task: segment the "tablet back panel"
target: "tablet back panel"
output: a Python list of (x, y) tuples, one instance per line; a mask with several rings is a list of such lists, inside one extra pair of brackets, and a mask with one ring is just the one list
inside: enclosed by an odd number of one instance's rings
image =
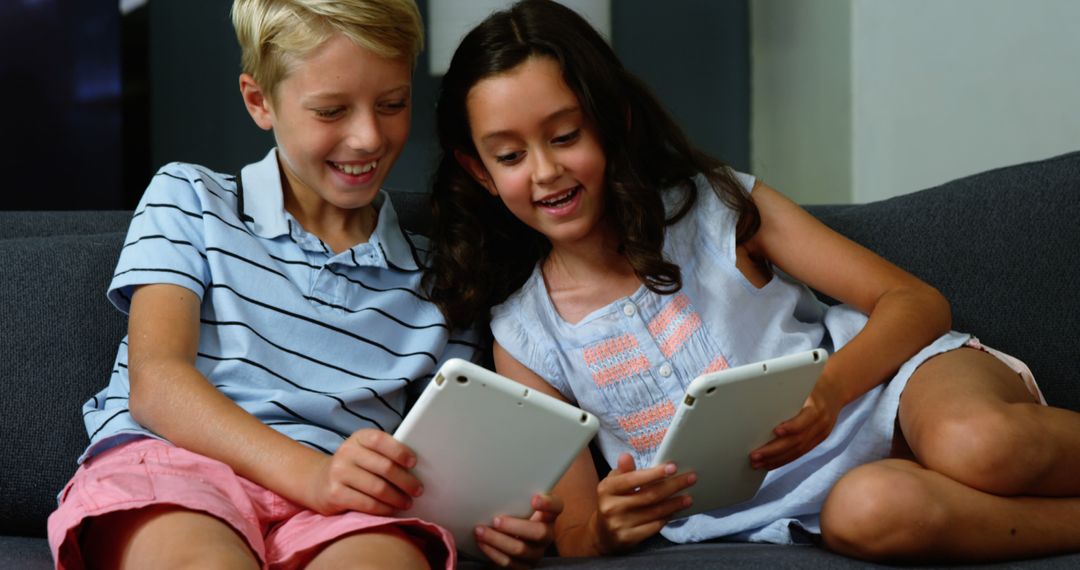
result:
[(688, 490), (695, 502), (689, 507), (672, 518), (680, 518), (752, 499), (766, 475), (766, 471), (750, 469), (749, 453), (774, 438), (771, 431), (780, 423), (795, 416), (801, 408), (821, 373), (827, 354), (823, 349), (814, 350), (702, 375), (691, 383), (655, 456), (654, 465), (673, 460), (680, 472), (695, 471), (699, 481)]
[(534, 493), (549, 491), (598, 430), (598, 419), (584, 411), (464, 360), (454, 359), (446, 363), (421, 395), (393, 436), (415, 451), (419, 460), (413, 471), (424, 486), (424, 492), (401, 517), (415, 517), (442, 525), (453, 534), (459, 550), (476, 557), (482, 557), (473, 540), (476, 525), (490, 525), (495, 515), (506, 515), (526, 518), (532, 514), (530, 503)]

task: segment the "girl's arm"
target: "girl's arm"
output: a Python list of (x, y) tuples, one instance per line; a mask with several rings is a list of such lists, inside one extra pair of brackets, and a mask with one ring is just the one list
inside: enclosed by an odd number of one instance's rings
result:
[[(625, 550), (658, 533), (676, 511), (689, 506), (689, 496), (677, 495), (695, 482), (697, 478), (692, 472), (675, 476), (676, 466), (669, 464), (637, 470), (629, 453), (620, 456), (619, 463), (603, 481), (599, 480), (590, 450), (586, 448), (580, 453), (554, 488), (553, 494), (562, 499), (564, 507), (554, 526), (554, 541), (561, 556), (589, 556), (610, 554)], [(543, 379), (512, 357), (496, 341), (493, 350), (496, 371), (529, 387), (565, 402), (566, 398)]]
[(201, 301), (191, 290), (175, 285), (157, 284), (138, 287), (133, 294), (129, 317), (130, 412), (137, 422), (179, 446), (230, 465), (238, 474), (318, 512), (327, 514), (348, 509), (377, 514), (389, 514), (408, 505), (408, 494), (417, 492), (420, 484), (407, 470), (415, 461), (408, 449), (377, 429), (357, 431), (332, 457), (311, 449), (270, 428), (218, 391), (194, 366), (198, 344)]
[[(753, 453), (751, 458), (756, 467), (774, 468), (800, 456), (827, 436), (841, 408), (892, 376), (900, 365), (951, 327), (951, 315), (948, 303), (937, 290), (865, 248), (831, 230), (793, 202), (766, 185), (758, 183), (751, 195), (761, 214), (761, 229), (744, 245), (751, 256), (766, 260), (807, 285), (868, 315), (869, 322), (848, 344), (830, 357), (803, 413), (776, 428), (778, 439)], [(810, 434), (793, 447), (777, 444), (787, 436), (796, 433)]]

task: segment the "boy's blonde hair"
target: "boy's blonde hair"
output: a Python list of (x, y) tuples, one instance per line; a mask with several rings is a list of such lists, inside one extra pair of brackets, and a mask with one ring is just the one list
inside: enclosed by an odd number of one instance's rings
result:
[(232, 20), (242, 52), (242, 67), (244, 72), (250, 74), (263, 91), (271, 95), (297, 62), (337, 33), (341, 33), (360, 46), (386, 58), (407, 60), (413, 68), (423, 44), (422, 20), (414, 0), (235, 0), (232, 9)]

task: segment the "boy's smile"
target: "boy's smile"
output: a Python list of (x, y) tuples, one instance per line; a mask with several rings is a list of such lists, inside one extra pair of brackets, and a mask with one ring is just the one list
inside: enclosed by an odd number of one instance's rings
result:
[(369, 207), (405, 144), (410, 129), (411, 67), (407, 60), (386, 59), (356, 44), (345, 36), (337, 35), (294, 64), (289, 74), (269, 97), (265, 97), (251, 113), (260, 127), (273, 129), (284, 179), (286, 209), (312, 233), (346, 233), (349, 240), (366, 241), (373, 230), (374, 217), (361, 211)]

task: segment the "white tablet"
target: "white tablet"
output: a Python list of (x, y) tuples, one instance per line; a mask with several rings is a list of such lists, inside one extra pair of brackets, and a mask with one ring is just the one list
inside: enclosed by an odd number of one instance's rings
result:
[(451, 359), (443, 365), (395, 432), (394, 437), (411, 448), (418, 456), (413, 472), (424, 486), (424, 492), (402, 516), (412, 516), (441, 525), (453, 534), (459, 550), (475, 557), (483, 557), (475, 542), (474, 528), (478, 525), (490, 525), (496, 514), (526, 518), (532, 514), (531, 499), (538, 492), (549, 492), (598, 429), (598, 420), (589, 413), (474, 364), (460, 359)]
[(821, 372), (827, 357), (826, 350), (817, 349), (702, 375), (692, 382), (674, 416), (654, 458), (654, 466), (669, 461), (674, 462), (680, 472), (695, 471), (699, 479), (688, 491), (694, 503), (672, 517), (679, 518), (746, 501), (754, 497), (767, 472), (750, 468), (749, 452), (774, 439), (772, 431), (779, 423), (795, 416), (803, 406)]

